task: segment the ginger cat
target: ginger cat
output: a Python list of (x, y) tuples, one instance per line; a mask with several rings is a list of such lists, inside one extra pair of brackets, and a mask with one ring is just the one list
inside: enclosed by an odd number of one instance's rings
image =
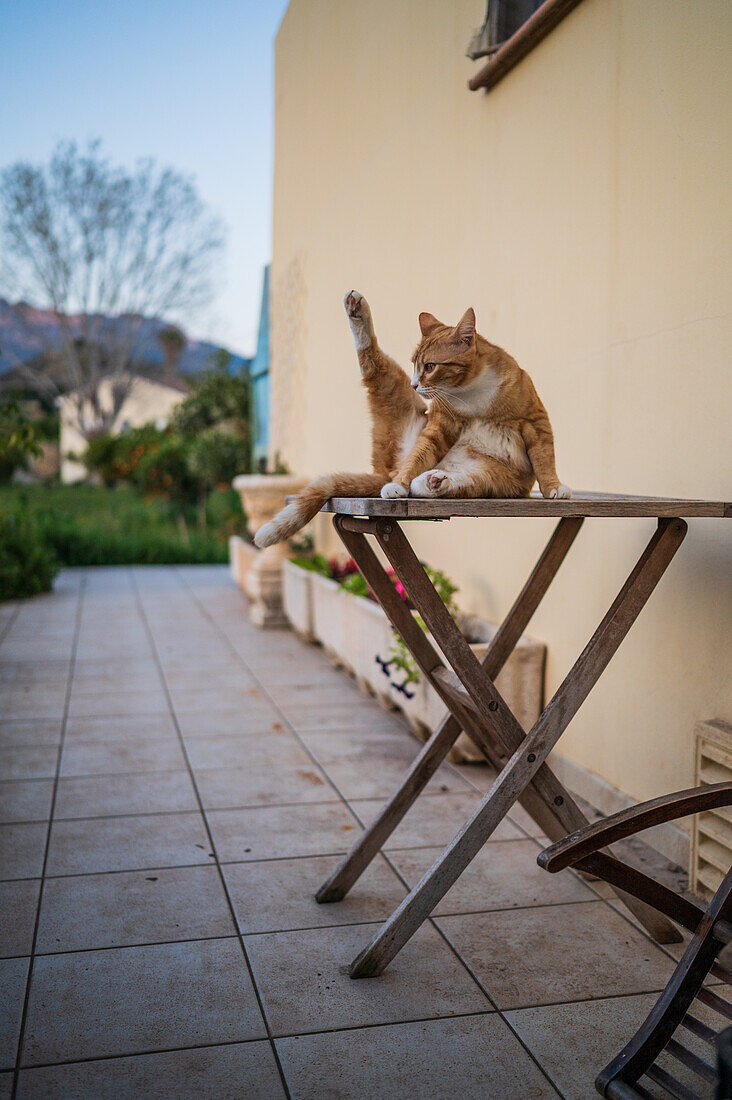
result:
[(412, 379), (377, 346), (369, 304), (360, 293), (351, 290), (344, 302), (353, 335), (372, 420), (372, 474), (333, 474), (314, 481), (255, 535), (254, 541), (260, 548), (287, 539), (313, 518), (330, 496), (428, 497), (527, 497), (536, 479), (544, 498), (570, 498), (571, 492), (556, 476), (553, 435), (549, 418), (530, 379), (509, 354), (476, 333), (474, 310), (468, 309), (455, 328), (444, 324), (428, 313), (419, 314), (421, 339), (412, 358)]

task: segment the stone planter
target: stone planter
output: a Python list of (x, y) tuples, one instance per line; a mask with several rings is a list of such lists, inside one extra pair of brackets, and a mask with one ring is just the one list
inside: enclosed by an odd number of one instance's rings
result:
[(317, 639), (314, 631), (312, 581), (314, 574), (286, 560), (283, 564), (282, 578), (283, 582), (283, 601), (285, 613), (295, 633), (305, 641), (313, 642)]
[[(425, 740), (442, 721), (446, 708), (424, 676), (415, 684), (404, 684), (404, 674), (390, 663), (393, 633), (383, 610), (372, 601), (345, 593), (336, 581), (309, 573), (312, 616), (311, 634), (320, 641), (333, 660), (351, 673), (363, 689), (373, 695), (389, 710), (400, 709), (414, 732)], [(539, 715), (543, 702), (543, 689), (546, 646), (524, 636), (495, 682), (522, 726), (528, 730)], [(479, 658), (483, 655), (498, 627), (479, 618), (466, 616), (461, 626), (467, 634), (478, 640), (470, 646)], [(461, 734), (450, 756), (454, 762), (473, 761), (483, 762), (484, 758), (465, 734)], [(295, 566), (288, 566), (290, 572), (307, 573)]]
[(242, 590), (246, 590), (246, 578), (257, 557), (258, 551), (256, 547), (245, 539), (239, 536), (230, 536), (229, 543), (230, 569), (233, 578)]
[[(287, 543), (280, 543), (255, 552), (255, 559), (247, 571), (242, 584), (243, 589), (251, 601), (249, 612), (251, 621), (260, 628), (286, 625), (282, 601), (282, 566), (288, 555)], [(306, 480), (288, 475), (241, 475), (234, 479), (232, 485), (240, 494), (251, 532), (255, 532), (262, 524), (268, 522), (285, 504), (286, 496), (297, 492), (306, 485)]]

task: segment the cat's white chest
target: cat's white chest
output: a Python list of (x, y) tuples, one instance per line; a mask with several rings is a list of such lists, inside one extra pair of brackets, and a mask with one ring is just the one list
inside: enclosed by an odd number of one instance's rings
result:
[(497, 426), (483, 421), (478, 421), (471, 424), (463, 430), (458, 441), (451, 449), (446, 457), (446, 462), (450, 465), (455, 464), (455, 468), (463, 468), (470, 463), (472, 457), (471, 452), (492, 457), (515, 468), (529, 470), (530, 465), (523, 439), (518, 431), (509, 428)]

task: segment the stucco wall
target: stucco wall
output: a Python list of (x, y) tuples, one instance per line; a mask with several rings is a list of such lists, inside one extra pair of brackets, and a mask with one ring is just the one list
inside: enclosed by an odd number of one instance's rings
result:
[[(341, 0), (292, 0), (277, 38), (274, 240), (272, 276), (272, 445), (298, 474), (367, 467), (368, 429), (352, 343), (340, 300), (354, 286), (370, 299), (381, 345), (405, 363), (417, 339), (420, 309), (452, 321), (473, 304), (481, 333), (510, 350), (531, 374), (554, 422), (560, 478), (575, 487), (678, 496), (729, 497), (732, 465), (730, 434), (730, 57), (732, 6), (724, 0), (586, 0), (490, 94), (467, 92), (466, 81), (477, 67), (463, 56), (471, 31), (483, 20), (484, 0), (369, 0), (356, 10)], [(732, 721), (732, 689), (725, 647), (732, 623), (732, 526), (699, 520), (624, 646), (562, 740), (564, 754), (636, 799), (682, 786), (692, 780), (691, 736), (695, 720), (715, 715)], [(530, 630), (549, 644), (548, 689), (554, 689), (577, 655), (652, 531), (652, 521), (589, 521)], [(464, 606), (496, 618), (507, 609), (552, 524), (504, 520), (428, 525), (415, 535), (420, 555), (456, 578)]]

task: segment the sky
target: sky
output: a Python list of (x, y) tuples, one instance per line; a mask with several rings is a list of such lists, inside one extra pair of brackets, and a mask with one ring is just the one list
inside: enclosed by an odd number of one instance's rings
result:
[(89, 140), (101, 138), (104, 152), (115, 162), (131, 168), (139, 157), (150, 157), (193, 178), (202, 199), (227, 227), (227, 248), (217, 296), (209, 309), (190, 323), (190, 335), (226, 346), (240, 354), (251, 354), (255, 348), (263, 267), (271, 259), (271, 205), (273, 138), (273, 52), (275, 35), (288, 0), (0, 0), (0, 170), (19, 159), (44, 163), (59, 140), (74, 139), (83, 145)]

